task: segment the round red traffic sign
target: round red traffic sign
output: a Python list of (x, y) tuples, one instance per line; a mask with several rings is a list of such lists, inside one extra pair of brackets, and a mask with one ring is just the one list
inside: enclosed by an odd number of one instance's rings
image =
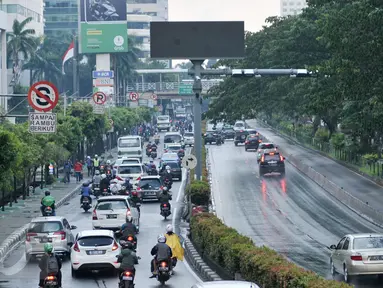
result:
[(151, 96), (151, 97), (153, 100), (157, 100), (157, 95), (153, 93)]
[(103, 105), (106, 102), (107, 98), (106, 94), (102, 92), (98, 91), (99, 92), (94, 93), (92, 97), (95, 104), (99, 105)]
[(138, 101), (139, 97), (138, 93), (133, 92), (132, 91), (129, 95), (130, 100), (133, 101)]
[(53, 110), (57, 104), (59, 99), (59, 94), (58, 90), (55, 85), (47, 81), (40, 81), (33, 84), (30, 88), (28, 92), (28, 101), (32, 108), (38, 111), (43, 112), (47, 112)]

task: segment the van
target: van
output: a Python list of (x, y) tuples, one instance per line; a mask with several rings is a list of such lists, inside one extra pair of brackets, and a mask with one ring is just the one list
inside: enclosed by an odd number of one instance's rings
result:
[(133, 158), (139, 158), (142, 163), (143, 157), (143, 141), (141, 137), (142, 136), (135, 135), (131, 135), (133, 136), (125, 136), (118, 138), (117, 144), (118, 150), (118, 158), (126, 157)]
[(164, 130), (170, 131), (171, 124), (170, 117), (169, 115), (160, 115), (158, 116), (157, 117), (157, 128), (159, 131)]
[(177, 143), (182, 145), (180, 146), (184, 146), (184, 140), (182, 135), (178, 132), (167, 132), (164, 137), (164, 149), (166, 149), (168, 144), (173, 143)]

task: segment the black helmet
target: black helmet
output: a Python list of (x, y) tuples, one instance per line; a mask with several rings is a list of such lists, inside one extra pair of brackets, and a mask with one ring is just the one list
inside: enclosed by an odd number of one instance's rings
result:
[(86, 181), (81, 185), (84, 187), (88, 187), (89, 186), (89, 182), (87, 181)]
[(50, 194), (50, 191), (45, 191), (45, 196), (50, 196), (51, 192)]
[(119, 242), (123, 249), (133, 249), (134, 247), (133, 243), (121, 239)]

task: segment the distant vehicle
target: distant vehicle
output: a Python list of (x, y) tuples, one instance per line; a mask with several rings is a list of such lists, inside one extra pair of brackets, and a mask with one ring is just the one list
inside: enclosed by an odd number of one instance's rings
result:
[(31, 223), (30, 223), (26, 233), (25, 250), (26, 260), (29, 261), (31, 257), (42, 256), (44, 253), (44, 245), (47, 243), (52, 243), (55, 253), (63, 257), (66, 256), (70, 257), (70, 247), (74, 242), (74, 237), (71, 231), (77, 228), (76, 226), (71, 226), (66, 218), (58, 216), (51, 216), (47, 217), (39, 217), (32, 219)]
[(163, 184), (160, 176), (143, 176), (135, 186), (137, 187), (135, 189), (138, 193), (139, 197), (143, 200), (158, 200), (163, 188)]
[(224, 126), (222, 129), (222, 134), (224, 135), (225, 139), (234, 139), (235, 137), (235, 129), (234, 131), (233, 127), (229, 126)]
[(136, 135), (134, 136), (125, 136), (118, 138), (117, 142), (118, 146), (118, 158), (126, 157), (139, 158), (142, 163), (143, 153), (143, 141), (141, 137)]
[(71, 273), (73, 278), (80, 276), (81, 272), (92, 270), (110, 270), (114, 272), (121, 266), (116, 260), (116, 256), (120, 254), (121, 249), (116, 240), (113, 231), (109, 230), (85, 230), (77, 234), (75, 242), (71, 249)]
[(246, 139), (249, 134), (246, 130), (237, 130), (235, 131), (235, 135), (234, 142), (235, 146), (238, 146), (239, 143), (244, 144), (246, 141)]
[(157, 116), (157, 128), (159, 131), (164, 130), (170, 131), (171, 124), (171, 120), (169, 115), (159, 115), (161, 116)]
[(246, 125), (244, 121), (236, 121), (233, 127), (235, 131), (240, 130), (244, 130), (246, 129)]
[(204, 135), (204, 142), (205, 144), (209, 144), (216, 143), (216, 138), (215, 136), (216, 132), (214, 131), (206, 131), (206, 133)]
[(279, 173), (282, 177), (285, 175), (285, 161), (284, 163), (285, 158), (278, 151), (274, 151), (270, 152), (267, 151), (263, 153), (259, 162), (259, 174), (262, 178), (265, 174), (275, 173)]
[(184, 137), (184, 143), (185, 145), (189, 145), (190, 147), (194, 145), (194, 133), (192, 132), (185, 132)]
[(383, 234), (348, 234), (341, 239), (337, 245), (331, 245), (330, 248), (332, 250), (330, 258), (330, 267), (332, 275), (335, 275), (339, 273), (343, 275), (343, 279), (347, 283), (351, 282), (352, 278), (365, 275), (376, 275), (383, 276)]
[(215, 281), (198, 283), (192, 286), (191, 288), (260, 288), (259, 286), (254, 283), (250, 282), (240, 281), (236, 281), (232, 280), (234, 281)]
[(250, 149), (257, 150), (259, 146), (259, 145), (262, 141), (258, 135), (254, 134), (251, 134), (247, 136), (245, 143), (245, 151), (252, 150)]
[(138, 181), (140, 177), (146, 175), (147, 173), (146, 169), (143, 164), (139, 164), (135, 163), (137, 164), (121, 164), (117, 169), (117, 171), (116, 175), (124, 179), (126, 178), (130, 178), (133, 182)]
[(141, 164), (140, 158), (129, 158), (125, 156), (126, 157), (124, 157), (117, 159), (113, 165), (113, 168), (116, 169), (121, 165), (126, 164)]
[(172, 143), (178, 143), (184, 146), (183, 139), (182, 135), (178, 132), (167, 132), (164, 137), (164, 148), (166, 148), (166, 145)]
[(262, 155), (265, 150), (272, 150), (277, 151), (278, 147), (275, 144), (271, 143), (260, 143), (257, 152), (257, 162), (259, 163), (260, 160)]
[(171, 161), (166, 161), (166, 166), (169, 166), (171, 170), (171, 174), (173, 179), (179, 179), (177, 180), (182, 181), (182, 169), (181, 165), (179, 161), (174, 161), (175, 160)]
[(251, 134), (258, 135), (260, 134), (254, 129), (245, 129), (251, 136)]
[(139, 226), (139, 215), (137, 209), (132, 205), (130, 205), (129, 198), (128, 196), (107, 196), (98, 199), (95, 207), (93, 211), (92, 220), (92, 225), (93, 229), (102, 229), (119, 230), (122, 224), (126, 222), (127, 216), (132, 216), (133, 220), (133, 224)]
[(164, 153), (161, 158), (160, 163), (160, 167), (162, 167), (162, 164), (165, 162), (170, 162), (175, 161), (181, 163), (180, 159), (177, 153)]

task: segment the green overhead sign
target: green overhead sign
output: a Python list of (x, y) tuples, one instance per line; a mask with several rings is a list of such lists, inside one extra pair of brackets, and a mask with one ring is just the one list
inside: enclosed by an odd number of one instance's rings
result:
[(189, 95), (194, 94), (193, 91), (193, 84), (188, 84), (180, 83), (179, 86), (178, 93), (181, 95)]

